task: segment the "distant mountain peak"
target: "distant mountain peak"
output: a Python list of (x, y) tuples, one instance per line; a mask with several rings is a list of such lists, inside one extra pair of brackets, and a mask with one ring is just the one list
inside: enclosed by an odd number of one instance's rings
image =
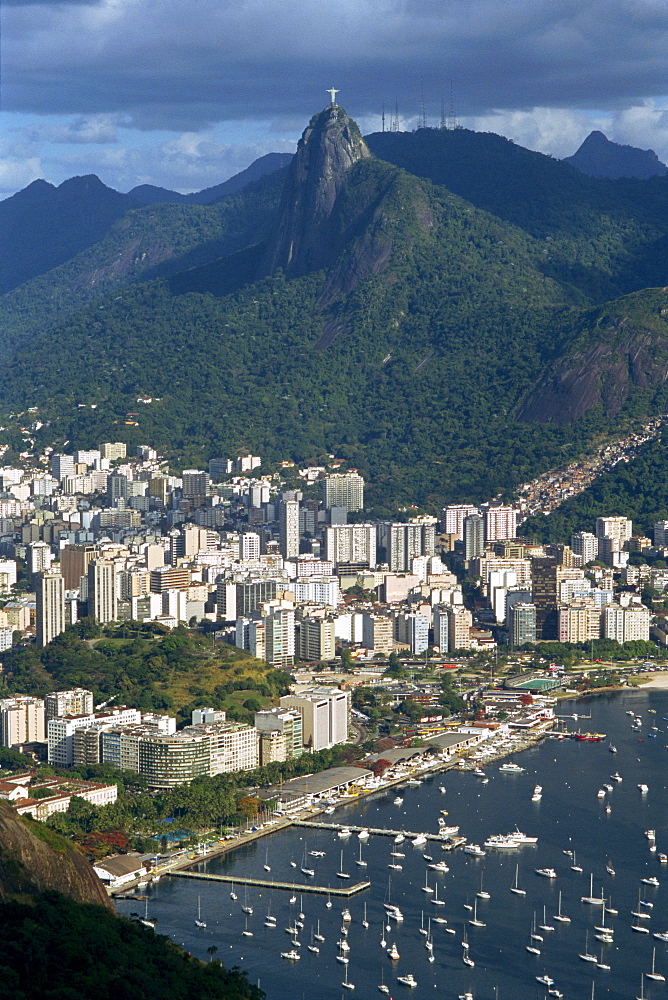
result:
[(272, 275), (280, 268), (291, 278), (320, 268), (331, 262), (331, 249), (328, 243), (330, 221), (337, 197), (345, 183), (349, 171), (358, 162), (372, 156), (355, 121), (349, 117), (343, 108), (334, 105), (323, 110), (311, 119), (298, 144), (297, 151), (289, 169), (282, 197), (276, 229), (261, 270), (263, 275)]
[(608, 139), (600, 130), (594, 130), (587, 137), (573, 156), (564, 158), (564, 162), (569, 163), (581, 172), (593, 177), (603, 177), (611, 179), (628, 178), (647, 179), (654, 176), (662, 176), (668, 174), (668, 167), (661, 162), (653, 150), (644, 150), (628, 145), (620, 144)]

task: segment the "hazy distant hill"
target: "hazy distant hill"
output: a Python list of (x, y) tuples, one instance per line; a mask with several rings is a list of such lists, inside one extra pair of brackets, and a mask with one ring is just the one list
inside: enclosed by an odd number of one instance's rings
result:
[(294, 154), (280, 153), (269, 153), (257, 159), (248, 167), (222, 183), (195, 193), (183, 194), (147, 184), (138, 186), (128, 192), (128, 196), (142, 204), (153, 204), (162, 202), (207, 205), (238, 191), (250, 183), (270, 173), (276, 172), (289, 164)]
[(628, 145), (619, 144), (609, 140), (602, 132), (595, 130), (585, 139), (575, 154), (564, 158), (563, 162), (569, 163), (583, 173), (594, 177), (647, 179), (656, 176), (665, 176), (668, 172), (668, 167), (661, 162), (653, 150), (644, 150)]
[(70, 178), (57, 187), (39, 179), (21, 191), (0, 203), (0, 293), (7, 291), (32, 278), (70, 259), (76, 254), (98, 241), (115, 221), (136, 204), (129, 196), (118, 193), (105, 185), (94, 175)]
[[(664, 303), (668, 272), (668, 178), (612, 181), (586, 177), (569, 165), (522, 148), (498, 136), (459, 129), (376, 134), (363, 139), (342, 108), (328, 108), (310, 121), (292, 164), (212, 206), (152, 205), (129, 213), (93, 248), (1, 299), (8, 327), (0, 393), (7, 408), (40, 407), (39, 443), (69, 439), (75, 447), (120, 434), (130, 442), (150, 441), (177, 461), (194, 465), (245, 446), (271, 460), (289, 457), (302, 462), (330, 452), (349, 459), (372, 480), (371, 498), (382, 505), (419, 500), (435, 510), (446, 498), (485, 498), (575, 454), (606, 426), (664, 406)], [(160, 400), (136, 413), (139, 394)], [(38, 332), (43, 321), (60, 324), (47, 333)], [(74, 294), (79, 312), (64, 314)]]

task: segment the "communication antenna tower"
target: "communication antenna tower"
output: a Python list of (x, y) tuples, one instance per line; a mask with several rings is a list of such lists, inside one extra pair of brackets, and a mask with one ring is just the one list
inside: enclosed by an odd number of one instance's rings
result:
[(392, 130), (399, 133), (399, 116), (398, 101), (395, 101), (395, 114), (393, 122)]
[(443, 130), (447, 129), (447, 121), (445, 107), (445, 101), (443, 95), (441, 97), (441, 106), (440, 125), (440, 129)]
[(448, 117), (448, 129), (453, 130), (457, 128), (457, 123), (455, 111), (454, 98), (453, 83), (451, 79), (450, 88), (450, 103)]
[(385, 107), (383, 102), (382, 111), (382, 132), (385, 132)]
[(424, 82), (422, 77), (421, 80), (420, 103), (419, 111), (418, 128), (426, 128), (426, 111), (424, 89)]

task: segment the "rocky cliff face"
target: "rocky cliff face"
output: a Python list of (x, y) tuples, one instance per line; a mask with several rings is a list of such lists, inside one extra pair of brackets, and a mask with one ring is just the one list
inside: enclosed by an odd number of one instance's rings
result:
[(288, 173), (280, 205), (278, 222), (261, 269), (261, 276), (273, 275), (281, 268), (287, 277), (297, 277), (330, 265), (341, 250), (340, 234), (336, 232), (333, 215), (337, 199), (348, 178), (351, 169), (357, 162), (372, 157), (356, 124), (339, 106), (332, 106), (314, 116), (302, 136)]
[(14, 898), (23, 898), (37, 895), (47, 890), (55, 890), (81, 903), (93, 903), (113, 909), (104, 888), (86, 859), (66, 840), (49, 829), (35, 824), (36, 833), (31, 829), (32, 825), (19, 817), (9, 805), (0, 801), (0, 901), (5, 902)]
[(594, 406), (601, 404), (609, 420), (618, 414), (634, 389), (657, 390), (668, 378), (668, 289), (650, 289), (618, 300), (608, 309), (599, 310), (593, 315), (590, 327), (573, 347), (550, 365), (517, 409), (516, 418), (523, 422), (565, 424), (578, 420)]

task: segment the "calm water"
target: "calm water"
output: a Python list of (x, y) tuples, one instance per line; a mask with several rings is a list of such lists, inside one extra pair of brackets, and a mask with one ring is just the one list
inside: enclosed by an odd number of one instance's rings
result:
[[(545, 997), (546, 991), (534, 978), (547, 972), (567, 999), (589, 1000), (594, 980), (596, 998), (633, 998), (640, 995), (641, 973), (651, 971), (652, 947), (656, 946), (656, 970), (668, 975), (667, 943), (653, 939), (652, 932), (668, 930), (668, 865), (659, 864), (658, 852), (668, 853), (668, 794), (665, 786), (668, 761), (668, 692), (610, 694), (587, 702), (561, 704), (559, 712), (591, 713), (592, 717), (568, 725), (605, 733), (619, 751), (612, 755), (606, 742), (594, 744), (549, 740), (515, 758), (527, 770), (518, 776), (499, 773), (498, 764), (487, 767), (488, 784), (468, 773), (449, 772), (402, 791), (403, 805), (394, 805), (395, 791), (337, 810), (334, 821), (435, 832), (440, 809), (448, 809), (447, 823), (457, 824), (468, 840), (481, 843), (488, 835), (518, 829), (539, 838), (538, 845), (476, 859), (459, 851), (446, 855), (436, 843), (415, 849), (408, 842), (396, 848), (391, 838), (372, 837), (361, 849), (367, 868), (355, 865), (361, 847), (356, 836), (342, 842), (334, 833), (290, 829), (206, 865), (208, 871), (245, 876), (264, 876), (265, 861), (277, 880), (308, 882), (299, 870), (306, 850), (326, 851), (324, 859), (308, 857), (318, 885), (339, 885), (340, 850), (352, 883), (368, 877), (372, 887), (346, 903), (308, 894), (292, 905), (286, 892), (253, 889), (247, 892), (255, 913), (247, 920), (254, 937), (244, 937), (243, 888), (236, 886), (239, 899), (233, 902), (225, 885), (165, 878), (150, 891), (149, 914), (158, 921), (157, 929), (205, 960), (211, 945), (225, 964), (242, 966), (273, 1000), (348, 996), (342, 986), (345, 968), (335, 960), (345, 905), (351, 910), (348, 977), (356, 988), (351, 996), (377, 996), (382, 976), (393, 997), (449, 999), (470, 990), (476, 1000), (501, 1000)], [(579, 897), (589, 894), (590, 872), (594, 878), (594, 895), (608, 895), (619, 914), (605, 918), (614, 928), (614, 944), (606, 945), (594, 940), (594, 924), (600, 924), (601, 908), (582, 904)], [(387, 943), (396, 942), (401, 960), (391, 963), (380, 943), (390, 874), (391, 901), (401, 907), (405, 920), (384, 933)], [(302, 909), (305, 915), (300, 962), (290, 964), (279, 956), (291, 947), (286, 929)], [(526, 952), (533, 915), (543, 924), (543, 906), (554, 931), (545, 933), (540, 957)], [(435, 962), (430, 964), (419, 927), (435, 915), (446, 917), (454, 933), (432, 922)], [(641, 898), (652, 903), (648, 935), (631, 932), (640, 889)], [(486, 927), (466, 926), (481, 880), (492, 898), (477, 900), (477, 915)], [(610, 972), (579, 960), (589, 931), (589, 951), (602, 956)], [(646, 1000), (668, 996), (668, 984), (644, 981)], [(326, 939), (316, 956), (306, 949), (317, 920)], [(447, 875), (428, 870), (423, 851), (451, 866)], [(461, 944), (465, 928), (475, 968), (463, 965)], [(424, 890), (425, 876), (447, 905), (435, 906)], [(570, 925), (552, 921), (562, 891), (562, 912), (572, 917)], [(517, 863), (525, 898), (510, 893)], [(658, 853), (651, 854), (644, 830), (656, 828)], [(419, 984), (412, 991), (395, 980), (410, 971)], [(550, 866), (559, 874), (553, 881), (536, 875), (534, 869)], [(643, 718), (642, 732), (632, 731), (629, 707)], [(194, 927), (199, 895), (206, 930)], [(278, 920), (275, 930), (262, 925), (269, 907)], [(583, 874), (573, 872), (567, 850), (574, 849)], [(606, 782), (615, 786), (602, 802), (595, 793)], [(121, 914), (137, 910), (137, 902), (118, 901)], [(652, 874), (662, 882), (658, 890), (639, 881)], [(544, 787), (539, 803), (530, 800), (536, 781)], [(615, 770), (624, 777), (620, 784), (609, 781)], [(644, 796), (636, 786), (642, 781), (650, 787)], [(389, 871), (389, 862), (402, 864), (402, 871)], [(361, 927), (365, 902), (369, 929)], [(605, 870), (609, 860), (617, 873), (612, 877)], [(391, 850), (404, 851), (405, 858), (392, 858)], [(648, 737), (651, 725), (659, 727), (656, 738)]]

